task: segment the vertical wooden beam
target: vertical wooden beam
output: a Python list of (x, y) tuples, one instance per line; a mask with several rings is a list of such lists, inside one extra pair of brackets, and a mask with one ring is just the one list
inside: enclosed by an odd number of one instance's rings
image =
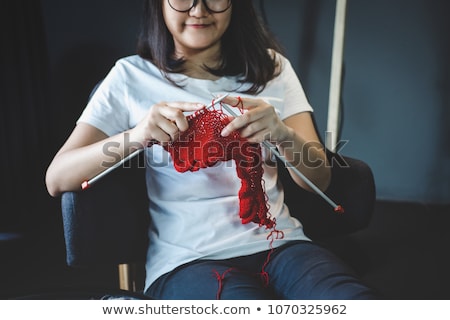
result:
[(332, 59), (329, 95), (328, 117), (327, 122), (327, 130), (326, 147), (331, 151), (335, 152), (336, 146), (338, 141), (338, 137), (340, 121), (340, 106), (342, 87), (342, 69), (344, 48), (345, 36), (345, 26), (346, 16), (347, 0), (336, 0), (336, 6), (334, 30)]
[(118, 266), (119, 276), (119, 285), (120, 289), (129, 291), (132, 290), (131, 276), (130, 267), (128, 264), (121, 264)]

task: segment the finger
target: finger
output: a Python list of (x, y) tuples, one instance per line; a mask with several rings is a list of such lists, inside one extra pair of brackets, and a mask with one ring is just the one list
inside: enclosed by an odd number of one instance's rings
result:
[(153, 139), (149, 142), (153, 144), (154, 140), (155, 141), (161, 145), (164, 146), (168, 145), (172, 140), (171, 141), (171, 137), (161, 130), (156, 134), (155, 134)]
[(173, 140), (179, 130), (174, 123), (163, 116), (159, 112), (150, 119), (150, 121), (146, 122), (144, 128), (145, 136), (149, 137), (147, 140), (150, 142), (155, 140), (159, 142), (164, 145)]
[(193, 111), (197, 111), (205, 108), (206, 106), (200, 103), (180, 102), (169, 102), (165, 104), (168, 108), (165, 110), (164, 115), (170, 120), (176, 123), (177, 127), (178, 127), (179, 131), (183, 132), (187, 130), (189, 126), (187, 121), (186, 116), (183, 112)]
[(206, 107), (205, 105), (200, 103), (182, 102), (166, 102), (165, 105), (172, 108), (179, 109), (183, 111), (196, 111)]
[(226, 96), (223, 100), (224, 103), (237, 108), (249, 110), (254, 108), (259, 105), (258, 104), (258, 100), (256, 99), (249, 98), (245, 98), (230, 96)]
[(172, 137), (163, 129), (158, 126), (153, 130), (152, 135), (152, 139), (148, 141), (151, 143), (152, 143), (155, 141), (164, 146), (165, 145), (172, 141)]
[(180, 134), (180, 130), (176, 123), (175, 123), (171, 121), (165, 120), (163, 121), (162, 121), (158, 124), (161, 131), (168, 137), (165, 138), (171, 140), (169, 141), (174, 141), (178, 139)]
[(255, 132), (248, 136), (243, 137), (246, 139), (247, 139), (248, 142), (253, 143), (260, 143), (266, 140), (269, 140), (270, 142), (270, 132), (268, 132), (265, 130), (260, 130), (262, 131)]
[(221, 131), (221, 136), (225, 137), (237, 130), (241, 129), (246, 128), (247, 132), (250, 132), (246, 135), (250, 135), (256, 130), (261, 130), (261, 125), (258, 126), (255, 122), (262, 118), (263, 118), (264, 114), (260, 113), (254, 112), (249, 111), (235, 118)]
[(260, 122), (253, 122), (246, 126), (241, 129), (240, 130), (240, 136), (243, 138), (248, 138), (246, 139), (253, 137), (258, 136), (269, 130), (268, 129), (267, 126)]

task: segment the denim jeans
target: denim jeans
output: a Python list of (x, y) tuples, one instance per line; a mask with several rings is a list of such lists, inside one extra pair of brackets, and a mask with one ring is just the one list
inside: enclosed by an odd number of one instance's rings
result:
[(306, 241), (297, 241), (277, 248), (271, 253), (270, 258), (264, 268), (268, 275), (268, 284), (261, 278), (261, 269), (268, 257), (268, 251), (246, 256), (223, 260), (199, 260), (181, 266), (156, 280), (145, 293), (153, 299), (184, 299), (193, 300), (197, 299), (208, 300), (220, 298), (233, 300), (278, 299), (294, 300), (321, 299), (333, 300), (342, 299), (379, 299), (376, 292), (362, 283), (349, 267), (344, 264), (339, 258), (319, 245)]

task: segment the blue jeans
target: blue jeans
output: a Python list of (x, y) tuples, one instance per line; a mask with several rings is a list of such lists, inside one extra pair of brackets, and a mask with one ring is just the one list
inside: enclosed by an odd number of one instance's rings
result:
[(175, 299), (196, 300), (194, 299), (210, 300), (219, 298), (232, 300), (281, 299), (303, 300), (310, 299), (344, 300), (349, 299), (377, 299), (378, 295), (375, 291), (363, 284), (353, 272), (336, 256), (319, 245), (305, 241), (296, 241), (278, 248), (273, 251), (264, 269), (268, 275), (268, 284), (261, 278), (261, 269), (268, 256), (268, 251), (246, 256), (223, 260), (199, 260), (181, 266), (157, 279), (145, 293), (152, 298), (166, 300)]

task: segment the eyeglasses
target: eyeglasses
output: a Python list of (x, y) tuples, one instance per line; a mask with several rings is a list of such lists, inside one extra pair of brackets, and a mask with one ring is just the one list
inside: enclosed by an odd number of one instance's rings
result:
[[(231, 0), (201, 0), (205, 6), (208, 11), (212, 13), (221, 13), (227, 10), (231, 7)], [(170, 7), (174, 10), (180, 12), (189, 12), (192, 8), (196, 6), (199, 0), (168, 0)]]

